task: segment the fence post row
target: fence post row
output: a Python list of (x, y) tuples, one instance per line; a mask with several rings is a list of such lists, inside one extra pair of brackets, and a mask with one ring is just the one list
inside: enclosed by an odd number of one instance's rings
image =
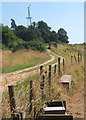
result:
[(58, 59), (58, 74), (60, 77), (60, 56)]
[(8, 86), (9, 95), (10, 103), (11, 112), (14, 113), (15, 111), (16, 106), (15, 102), (14, 93), (14, 86), (12, 85), (10, 86)]
[(29, 113), (32, 111), (32, 105), (33, 93), (33, 82), (34, 81), (30, 80), (30, 95), (29, 100), (30, 102)]

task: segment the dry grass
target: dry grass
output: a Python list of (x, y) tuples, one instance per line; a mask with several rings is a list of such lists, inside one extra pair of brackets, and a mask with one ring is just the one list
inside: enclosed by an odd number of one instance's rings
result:
[(2, 72), (10, 72), (15, 71), (20, 69), (24, 69), (25, 68), (34, 66), (43, 62), (51, 58), (45, 53), (36, 51), (23, 50), (19, 50), (21, 51), (18, 51), (14, 53), (13, 53), (9, 51), (2, 51)]
[[(84, 114), (84, 59), (83, 57), (82, 62), (78, 63), (76, 63), (73, 59), (73, 64), (71, 64), (70, 55), (70, 53), (68, 49), (67, 52), (65, 52), (62, 50), (69, 46), (65, 46), (61, 45), (56, 49), (55, 47), (55, 52), (60, 54), (61, 55), (63, 54), (66, 59), (65, 60), (65, 72), (64, 70), (63, 72), (61, 68), (61, 72), (62, 75), (66, 74), (70, 74), (72, 77), (72, 85), (70, 90), (69, 90), (63, 86), (63, 85), (59, 83), (60, 77), (57, 76), (57, 72), (55, 77), (54, 78), (52, 73), (51, 87), (51, 91), (50, 89), (51, 94), (49, 97), (49, 94), (48, 73), (45, 79), (44, 94), (44, 98), (42, 98), (40, 87), (40, 83), (41, 79), (39, 75), (37, 73), (36, 75), (32, 77), (27, 79), (27, 80), (22, 83), (18, 84), (15, 92), (17, 93), (20, 92), (20, 91), (22, 87), (22, 91), (24, 91), (28, 88), (29, 90), (29, 81), (32, 80), (33, 80), (33, 84), (34, 88), (33, 88), (35, 104), (37, 109), (36, 112), (42, 107), (45, 101), (54, 100), (65, 100), (67, 103), (67, 110), (68, 112), (73, 114), (74, 118), (83, 118)], [(18, 104), (20, 106), (25, 106), (26, 103), (30, 103), (28, 101), (29, 94), (27, 94), (27, 95), (23, 97), (25, 98), (20, 100)], [(81, 47), (81, 49), (79, 46), (79, 50), (80, 50), (84, 48)], [(33, 111), (32, 114), (29, 114), (33, 116)], [(75, 54), (74, 52), (73, 50), (73, 54)], [(4, 113), (6, 114), (5, 111)], [(53, 68), (52, 69), (53, 71)], [(26, 98), (28, 99), (25, 99)], [(21, 112), (21, 109), (20, 110)], [(28, 117), (28, 114), (27, 115)]]

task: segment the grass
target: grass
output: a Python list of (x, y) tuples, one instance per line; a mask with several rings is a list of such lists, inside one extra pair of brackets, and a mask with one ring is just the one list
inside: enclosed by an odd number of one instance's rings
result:
[[(51, 65), (57, 62), (58, 58), (56, 54), (52, 53), (48, 53), (48, 55), (53, 55), (54, 56), (54, 60), (53, 61), (48, 63), (42, 66), (47, 67), (49, 65)], [(22, 72), (21, 73), (33, 71), (35, 69), (29, 69), (31, 70), (26, 70)], [(39, 67), (36, 67), (35, 70), (39, 69)]]
[(9, 51), (2, 51), (2, 73), (14, 72), (14, 71), (27, 68), (32, 67), (36, 65), (38, 65), (50, 59), (50, 56), (45, 52), (46, 53), (35, 51), (23, 50), (19, 50), (21, 51), (18, 51), (14, 53), (13, 53)]
[[(73, 97), (73, 96), (77, 98), (77, 94), (81, 94), (77, 92), (80, 91), (78, 90), (82, 91), (82, 83), (84, 79), (84, 64), (83, 59), (81, 63), (75, 63), (74, 59), (73, 62), (73, 63), (71, 66), (70, 57), (70, 49), (72, 49), (69, 45), (69, 47), (65, 45), (63, 46), (64, 45), (59, 45), (58, 48), (52, 48), (52, 49), (55, 53), (59, 53), (59, 55), (63, 55), (65, 58), (65, 72), (64, 70), (63, 72), (61, 68), (61, 72), (62, 75), (67, 74), (71, 74), (72, 78), (71, 90), (70, 88), (69, 92), (63, 85), (59, 83), (60, 77), (59, 78), (56, 73), (56, 76), (57, 77), (53, 77), (51, 82), (52, 82), (51, 91), (51, 96), (49, 96), (48, 79), (48, 75), (45, 80), (44, 92), (44, 96), (43, 100), (41, 96), (40, 83), (41, 79), (39, 75), (40, 74), (37, 74), (33, 76), (31, 76), (24, 81), (20, 83), (17, 83), (15, 86), (15, 97), (17, 98), (18, 95), (23, 93), (24, 92), (29, 90), (29, 81), (32, 80), (33, 80), (33, 86), (34, 86), (33, 90), (34, 94), (34, 98), (33, 99), (37, 102), (35, 103), (37, 111), (42, 107), (45, 101), (54, 100), (65, 100), (68, 102), (66, 103), (71, 103), (66, 105), (68, 109), (70, 113), (71, 111), (70, 105), (72, 103), (72, 99), (74, 99), (75, 102), (75, 99)], [(19, 111), (24, 111), (25, 106), (28, 104), (29, 104), (29, 93), (28, 91), (26, 95), (21, 95), (21, 96), (17, 101), (17, 106), (20, 106)], [(4, 107), (5, 111), (4, 113), (6, 117), (7, 115), (8, 117), (9, 110), (7, 114), (6, 111), (8, 107), (9, 109), (9, 99), (7, 98), (10, 98), (6, 96), (8, 96), (6, 92), (5, 93), (4, 95), (3, 93), (3, 103), (6, 103), (6, 106), (4, 106), (5, 108)], [(78, 49), (82, 52), (83, 52), (82, 45), (81, 47), (77, 45), (76, 47), (77, 51)], [(33, 116), (33, 110), (31, 114), (28, 114), (28, 110), (26, 110), (26, 114), (27, 118), (29, 116)], [(65, 53), (63, 50), (65, 49), (68, 48), (68, 49)], [(81, 104), (79, 100), (76, 104)], [(75, 53), (73, 49), (73, 54), (76, 54), (77, 57), (76, 51)], [(57, 57), (55, 57), (55, 61), (53, 62), (55, 62)], [(79, 109), (78, 107), (77, 110)], [(53, 74), (51, 75), (53, 76)], [(8, 99), (8, 101), (6, 100)], [(23, 105), (23, 109), (22, 107)], [(62, 49), (61, 48), (62, 46)]]

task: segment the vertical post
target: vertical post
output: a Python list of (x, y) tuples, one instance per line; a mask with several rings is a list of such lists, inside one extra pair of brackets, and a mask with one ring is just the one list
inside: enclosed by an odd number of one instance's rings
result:
[(63, 103), (66, 111), (66, 101), (63, 101)]
[(35, 120), (36, 114), (36, 106), (34, 106), (34, 120)]
[(49, 84), (51, 87), (51, 65), (49, 65)]
[(40, 75), (42, 75), (43, 71), (43, 66), (40, 66)]
[(77, 63), (76, 56), (74, 55), (75, 62)]
[(42, 94), (42, 98), (44, 98), (44, 85), (45, 79), (45, 75), (43, 75), (42, 78), (41, 85), (40, 83), (40, 88), (42, 93), (40, 94)]
[(81, 58), (81, 63), (82, 61), (82, 54), (80, 54)]
[(80, 62), (82, 62), (82, 54), (80, 52)]
[(58, 59), (58, 74), (60, 77), (60, 56)]
[(56, 64), (54, 67), (54, 74), (56, 74)]
[(63, 72), (65, 69), (65, 61), (63, 57)]
[(10, 104), (11, 112), (13, 112), (14, 114), (16, 106), (15, 102), (14, 93), (14, 89), (13, 85), (9, 86), (8, 87), (9, 94)]
[(48, 75), (49, 79), (49, 95), (50, 97), (50, 93), (51, 83), (51, 65), (49, 65), (49, 77)]
[(73, 64), (73, 56), (71, 54), (71, 64)]
[(22, 113), (12, 113), (11, 116), (12, 120), (23, 120), (23, 116)]
[(80, 55), (78, 51), (78, 64), (80, 61)]
[(32, 105), (33, 93), (33, 88), (32, 84), (33, 86), (33, 82), (34, 81), (30, 80), (30, 95), (29, 99), (30, 103), (29, 114), (32, 110)]

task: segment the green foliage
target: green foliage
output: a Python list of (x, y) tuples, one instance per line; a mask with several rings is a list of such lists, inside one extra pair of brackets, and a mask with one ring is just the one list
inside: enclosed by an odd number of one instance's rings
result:
[(45, 23), (46, 22), (40, 21), (38, 23), (38, 28), (41, 32), (43, 40), (44, 38), (45, 43), (49, 43), (50, 41), (50, 33), (51, 35), (50, 29), (52, 28), (48, 27), (49, 26)]
[(3, 45), (8, 46), (8, 44), (12, 41), (16, 39), (16, 37), (13, 32), (14, 31), (10, 31), (12, 30), (7, 26), (3, 26), (2, 29), (2, 44), (5, 44)]
[(52, 44), (55, 47), (57, 47), (57, 44), (61, 42), (63, 43), (67, 43), (69, 42), (68, 39), (67, 32), (62, 28), (59, 29), (57, 33), (53, 30), (52, 32), (51, 29), (44, 21), (33, 22), (31, 26), (28, 27), (28, 28), (22, 25), (17, 26), (15, 22), (15, 20), (11, 19), (12, 20), (11, 25), (11, 29), (7, 26), (2, 26), (2, 38), (3, 50), (4, 48), (8, 48), (13, 52), (17, 51), (15, 50), (24, 49), (29, 49), (43, 51), (45, 50), (44, 44), (47, 43), (49, 44), (49, 48), (51, 48)]
[(30, 49), (35, 50), (39, 50), (40, 52), (45, 51), (44, 43), (42, 42), (38, 39), (34, 39), (33, 41), (29, 41), (27, 45), (27, 48)]
[(64, 43), (69, 43), (67, 33), (63, 28), (60, 28), (58, 31), (58, 40)]
[(16, 38), (16, 41), (12, 41), (8, 44), (8, 48), (13, 52), (15, 52), (15, 51), (20, 49), (24, 49), (24, 45), (25, 43), (22, 39)]
[(11, 28), (14, 30), (16, 30), (17, 26), (15, 22), (15, 20), (11, 19), (12, 23), (11, 21)]

